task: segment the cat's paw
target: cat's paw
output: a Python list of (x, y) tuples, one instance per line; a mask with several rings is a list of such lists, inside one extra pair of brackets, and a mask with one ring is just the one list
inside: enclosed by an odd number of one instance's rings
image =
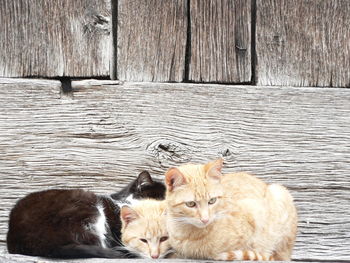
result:
[(225, 261), (240, 260), (260, 261), (273, 261), (273, 257), (266, 254), (262, 254), (254, 251), (248, 250), (236, 250), (234, 251), (230, 251), (221, 253), (217, 255), (214, 259), (215, 260)]

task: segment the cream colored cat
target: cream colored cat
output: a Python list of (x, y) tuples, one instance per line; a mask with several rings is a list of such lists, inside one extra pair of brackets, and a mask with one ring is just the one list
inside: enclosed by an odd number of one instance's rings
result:
[(292, 198), (287, 189), (282, 186), (275, 184), (268, 185), (255, 177), (246, 173), (239, 173), (222, 175), (221, 171), (223, 163), (222, 159), (203, 165), (190, 164), (170, 169), (166, 174), (167, 192), (166, 196), (167, 208), (167, 224), (171, 245), (176, 250), (179, 257), (201, 259), (228, 260), (290, 260), (297, 229), (297, 213)]
[(165, 201), (159, 201), (151, 199), (139, 200), (136, 204), (129, 206), (123, 206), (121, 209), (122, 231), (122, 241), (128, 250), (135, 252), (143, 257), (156, 259), (157, 258), (163, 258), (170, 254), (172, 251), (168, 238), (168, 234), (166, 226), (166, 220), (165, 211), (166, 205)]

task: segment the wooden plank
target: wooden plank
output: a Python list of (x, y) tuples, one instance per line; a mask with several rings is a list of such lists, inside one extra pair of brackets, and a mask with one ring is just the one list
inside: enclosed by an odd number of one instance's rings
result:
[(146, 81), (156, 81), (161, 82), (172, 81), (181, 82), (184, 78), (186, 37), (187, 27), (187, 9), (186, 0), (118, 0), (118, 21), (117, 68), (117, 77), (119, 80)]
[[(50, 262), (59, 263), (74, 263), (78, 262), (91, 263), (107, 263), (116, 262), (116, 259), (80, 259), (74, 260), (66, 259), (62, 260), (58, 259), (52, 259), (36, 257), (17, 255), (11, 255), (6, 252), (1, 251), (1, 246), (0, 249), (0, 263), (44, 263)], [(147, 263), (152, 262), (148, 259), (118, 259), (118, 263)], [(202, 260), (195, 260), (197, 261), (182, 259), (172, 259), (171, 258), (171, 262), (182, 263), (194, 263), (192, 262), (205, 263), (214, 262), (216, 261)], [(157, 259), (157, 263), (166, 263), (170, 262), (170, 259)], [(313, 261), (313, 263), (318, 263), (317, 261)], [(268, 263), (271, 261), (263, 261)], [(307, 261), (299, 261), (302, 262), (309, 262)], [(221, 262), (220, 260), (215, 262)], [(289, 260), (284, 262), (290, 262)]]
[[(9, 254), (5, 251), (2, 251), (2, 247), (0, 247), (0, 263), (44, 263), (50, 262), (59, 263), (74, 263), (78, 262), (91, 263), (107, 263), (116, 262), (116, 259), (102, 259), (98, 258), (90, 259), (80, 259), (74, 260), (66, 259), (62, 260), (58, 259), (51, 259), (45, 258), (35, 257), (20, 255), (13, 255)], [(194, 263), (192, 262), (205, 263), (214, 262), (216, 261), (202, 260), (195, 260), (197, 261), (182, 259), (171, 259), (171, 261), (168, 259), (157, 259), (157, 263), (167, 263), (171, 262), (182, 263)], [(152, 262), (148, 259), (118, 259), (118, 263), (147, 263)], [(317, 261), (313, 261), (313, 263), (318, 263)], [(265, 261), (263, 262), (269, 263), (269, 261)], [(300, 261), (301, 263), (308, 261)], [(289, 260), (284, 262), (290, 262)], [(221, 262), (220, 260), (216, 262)]]
[(190, 51), (189, 80), (197, 82), (217, 82), (234, 83), (251, 82), (251, 0), (190, 0), (190, 7), (191, 34)]
[(67, 0), (46, 1), (36, 0), (29, 1), (13, 0), (3, 0), (0, 6), (0, 76), (7, 77), (36, 76), (45, 77), (68, 76), (80, 77), (93, 76), (109, 76), (110, 44), (110, 0), (77, 0), (73, 1)]
[[(45, 79), (35, 79), (29, 78), (31, 79), (15, 78), (0, 78), (0, 84), (16, 85), (23, 86), (29, 85), (36, 86), (46, 86), (61, 87), (61, 81), (57, 80)], [(101, 86), (101, 81), (99, 81), (99, 82)]]
[(320, 1), (257, 0), (256, 48), (257, 54), (257, 84), (262, 85), (320, 86), (343, 87), (350, 87), (350, 75), (348, 71), (350, 64), (349, 56), (350, 52), (350, 32), (349, 23), (350, 1), (346, 0)]
[(60, 89), (55, 83), (38, 86), (32, 84), (10, 84), (0, 84), (0, 165), (1, 169), (0, 186), (0, 241), (4, 244), (8, 214), (15, 201), (29, 192), (49, 188), (69, 188), (80, 187), (100, 193), (111, 193), (133, 178), (140, 170), (147, 169), (160, 179), (168, 168), (188, 161), (202, 162), (221, 156), (225, 158), (224, 172), (246, 171), (254, 173), (268, 182), (282, 183), (290, 188), (295, 198), (300, 217), (298, 238), (293, 258), (299, 260), (349, 260), (350, 232), (349, 174), (350, 166), (350, 98), (348, 89), (285, 88), (188, 84), (145, 84), (103, 85), (85, 86), (80, 82), (72, 82), (73, 96), (60, 97)]

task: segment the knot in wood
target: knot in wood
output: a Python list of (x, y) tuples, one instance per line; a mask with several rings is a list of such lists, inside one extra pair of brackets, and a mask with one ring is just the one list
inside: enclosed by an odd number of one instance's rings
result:
[(221, 150), (219, 154), (223, 157), (225, 161), (227, 161), (234, 160), (234, 156), (235, 156), (232, 150), (228, 148), (223, 148), (225, 149)]
[(147, 147), (147, 149), (153, 156), (157, 158), (159, 163), (163, 166), (163, 165), (168, 166), (170, 161), (171, 164), (176, 164), (184, 162), (188, 162), (190, 159), (190, 150), (183, 144), (175, 142), (168, 140), (161, 139), (153, 142)]

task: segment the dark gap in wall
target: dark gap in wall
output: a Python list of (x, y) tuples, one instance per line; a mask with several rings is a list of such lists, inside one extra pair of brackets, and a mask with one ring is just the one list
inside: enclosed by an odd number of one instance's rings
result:
[(117, 79), (117, 53), (118, 37), (117, 39), (118, 31), (118, 0), (112, 0), (111, 3), (111, 46), (110, 67), (110, 79), (115, 80)]
[(189, 69), (191, 57), (191, 19), (190, 0), (187, 0), (187, 36), (186, 41), (185, 60), (185, 67), (184, 78), (183, 82), (189, 82)]
[(182, 82), (184, 83), (203, 85), (211, 84), (226, 85), (234, 86), (241, 85), (251, 85), (251, 83), (250, 81), (236, 82), (229, 82), (213, 81), (203, 82), (187, 81)]
[(72, 76), (59, 76), (51, 77), (53, 76), (35, 75), (26, 75), (28, 76), (14, 77), (15, 78), (34, 79), (39, 79), (56, 80), (60, 81), (63, 79), (71, 79), (72, 81), (77, 80), (93, 79), (104, 80), (110, 80), (110, 77), (108, 76), (80, 76), (82, 77), (76, 76), (78, 77)]
[(83, 80), (91, 79), (100, 80), (110, 80), (112, 79), (108, 76), (89, 76), (81, 77), (77, 77), (71, 76), (73, 77), (58, 77), (53, 79), (56, 79), (61, 80), (63, 78), (68, 78), (72, 80), (70, 81)]
[(73, 98), (72, 79), (68, 77), (62, 77), (57, 79), (60, 81), (61, 81), (61, 91), (60, 89), (61, 98), (65, 97), (66, 98)]
[(256, 70), (257, 61), (256, 46), (256, 25), (257, 15), (256, 0), (251, 0), (251, 80), (250, 84), (252, 85), (256, 85), (257, 81)]

